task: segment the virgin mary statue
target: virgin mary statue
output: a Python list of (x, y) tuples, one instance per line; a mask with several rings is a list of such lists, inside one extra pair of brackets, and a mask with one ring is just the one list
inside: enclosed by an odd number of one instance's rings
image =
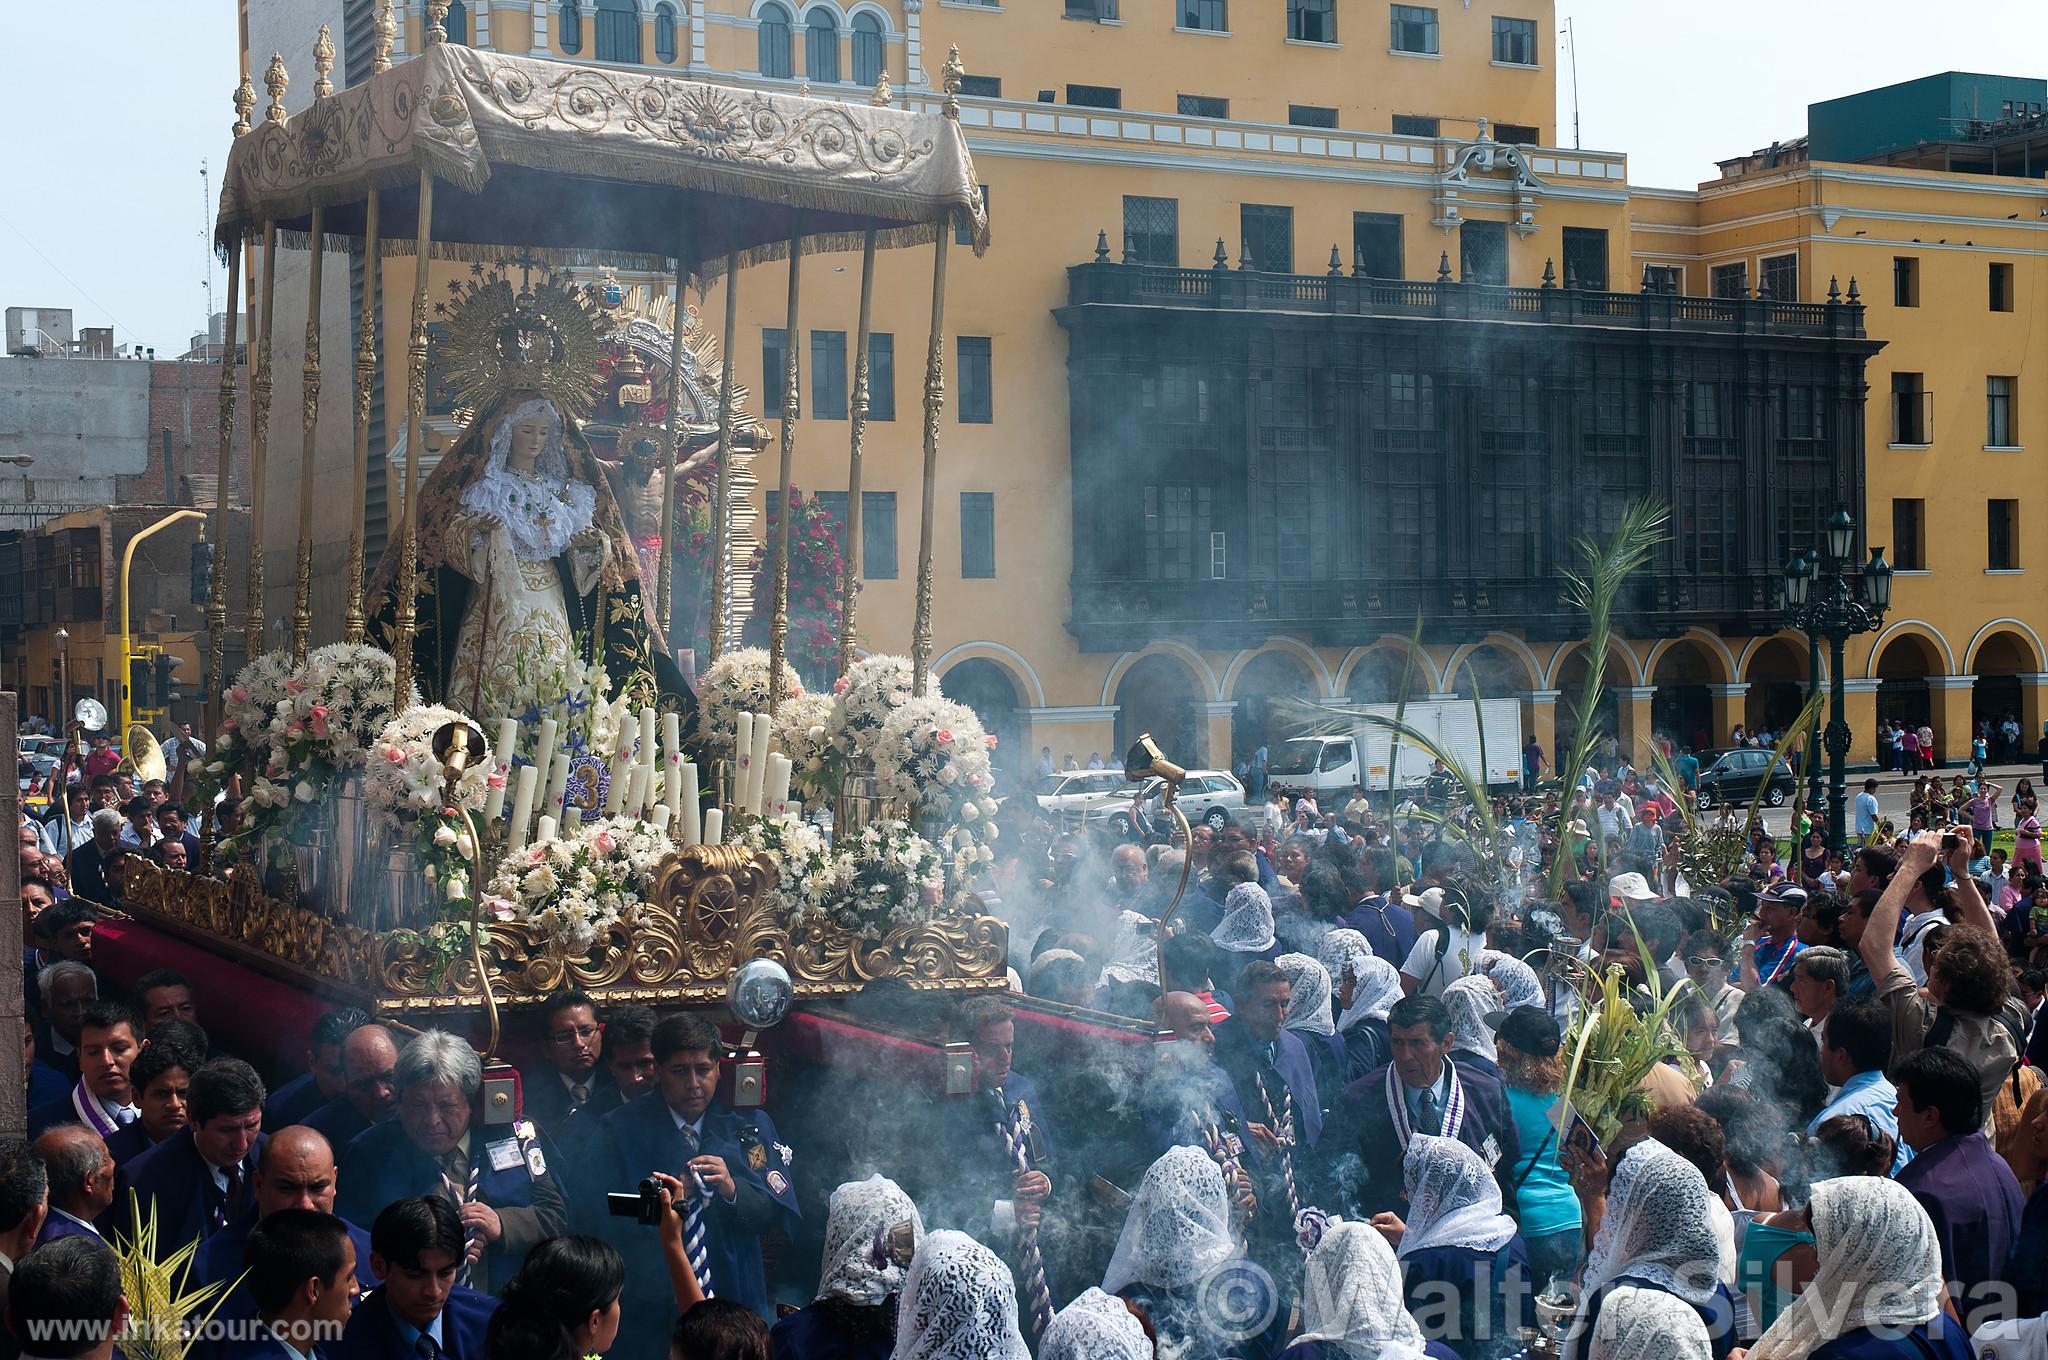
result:
[[(562, 341), (579, 330), (574, 310), (546, 285), (521, 290), (507, 315), (488, 306), (510, 290), (496, 286), (481, 298), (486, 351), (513, 357), (449, 370), (456, 381), (468, 376), (473, 420), (428, 476), (418, 497), (414, 664), (421, 693), (484, 720), (544, 712), (581, 691), (587, 666), (602, 664), (614, 694), (665, 707), (689, 706), (689, 692), (644, 612), (638, 559), (605, 472), (574, 423), (572, 402), (587, 395), (596, 371), (564, 372), (582, 357), (581, 346)], [(379, 640), (388, 646), (394, 629), (401, 536), (395, 533), (370, 583)], [(492, 377), (502, 380), (494, 395), (476, 389)]]

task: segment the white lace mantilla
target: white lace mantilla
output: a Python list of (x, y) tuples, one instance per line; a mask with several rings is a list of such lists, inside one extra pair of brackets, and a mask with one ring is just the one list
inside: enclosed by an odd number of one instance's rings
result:
[(962, 1232), (943, 1230), (928, 1234), (909, 1267), (899, 1303), (896, 1344), (890, 1360), (1029, 1360), (1029, 1353), (1019, 1331), (1014, 1281), (1008, 1266), (990, 1250)]
[(1408, 1194), (1407, 1228), (1398, 1253), (1403, 1259), (1419, 1250), (1444, 1247), (1496, 1252), (1516, 1234), (1516, 1222), (1503, 1213), (1499, 1183), (1481, 1157), (1457, 1139), (1415, 1134), (1404, 1156), (1404, 1177)]
[[(903, 1222), (911, 1225), (916, 1243), (923, 1241), (924, 1231), (918, 1208), (896, 1183), (878, 1175), (865, 1180), (842, 1184), (831, 1194), (817, 1299), (838, 1298), (858, 1305), (875, 1306), (903, 1289), (906, 1268), (895, 1264), (886, 1254), (887, 1236)], [(885, 1249), (878, 1254), (878, 1241)]]

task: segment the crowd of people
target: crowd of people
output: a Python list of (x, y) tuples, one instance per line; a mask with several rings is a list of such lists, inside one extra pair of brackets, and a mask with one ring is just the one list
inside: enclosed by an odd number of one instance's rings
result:
[[(1150, 844), (1110, 843), (1016, 816), (980, 896), (1010, 927), (1013, 991), (954, 998), (885, 979), (849, 998), (841, 1050), (777, 1058), (773, 1110), (731, 1104), (726, 1041), (699, 1012), (660, 1013), (567, 989), (529, 1014), (515, 1120), (486, 1099), (486, 1069), (467, 1039), (339, 1009), (320, 1015), (296, 1070), (261, 1072), (205, 1032), (235, 1002), (160, 968), (117, 997), (93, 966), (100, 913), (119, 902), (122, 857), (170, 851), (91, 787), (74, 812), (91, 830), (53, 875), (40, 828), (25, 826), (28, 1137), (0, 1140), (0, 1270), (9, 1352), (54, 1360), (109, 1355), (132, 1312), (112, 1248), (145, 1239), (163, 1255), (196, 1241), (191, 1273), (226, 1292), (194, 1355), (275, 1360), (576, 1360), (883, 1360), (1359, 1360), (1692, 1357), (1961, 1360), (1977, 1351), (2048, 1357), (2048, 1116), (2035, 912), (2048, 915), (2039, 869), (1980, 858), (1976, 805), (2000, 792), (1982, 781), (1925, 832), (1870, 829), (1845, 859), (1788, 827), (1789, 851), (1763, 832), (1734, 876), (1688, 883), (1682, 788), (1614, 767), (1567, 794), (1510, 797), (1487, 811), (1437, 785), (1409, 797), (1268, 798), (1274, 812)], [(1656, 1056), (1598, 1137), (1564, 1097), (1587, 980), (1617, 972)], [(971, 1053), (966, 1093), (943, 1095), (914, 1052)]]

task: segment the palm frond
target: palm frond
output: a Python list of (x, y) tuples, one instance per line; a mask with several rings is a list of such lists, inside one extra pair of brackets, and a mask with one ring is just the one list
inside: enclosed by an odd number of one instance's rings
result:
[[(1774, 749), (1770, 766), (1750, 804), (1744, 822), (1744, 838), (1756, 826), (1771, 778), (1792, 749), (1803, 747), (1819, 719), (1826, 693), (1816, 686), (1798, 715), (1787, 729)], [(1802, 778), (1797, 786), (1802, 790), (1807, 786)], [(1803, 793), (1798, 796), (1798, 801), (1803, 805)]]
[[(1422, 654), (1421, 643), (1424, 621), (1423, 613), (1418, 608), (1414, 627), (1404, 652), (1403, 670), (1396, 696), (1395, 722), (1404, 723), (1416, 658)], [(1397, 805), (1399, 738), (1397, 733), (1390, 741), (1388, 768), (1388, 790), (1387, 817), (1391, 827)], [(1365, 748), (1362, 744), (1358, 747), (1362, 767)]]
[(186, 1360), (196, 1337), (240, 1280), (218, 1281), (193, 1288), (187, 1286), (200, 1243), (196, 1238), (160, 1256), (155, 1205), (152, 1200), (146, 1214), (136, 1191), (129, 1190), (131, 1228), (127, 1234), (116, 1234), (110, 1244), (114, 1248), (122, 1289), (130, 1310), (129, 1330), (120, 1339), (120, 1349), (133, 1360)]

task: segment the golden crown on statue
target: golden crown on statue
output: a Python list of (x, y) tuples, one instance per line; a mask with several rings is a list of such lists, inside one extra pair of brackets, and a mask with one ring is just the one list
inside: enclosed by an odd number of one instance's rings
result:
[(530, 261), (514, 260), (509, 266), (520, 273), (517, 285), (504, 269), (473, 264), (469, 281), (449, 283), (450, 299), (434, 306), (443, 328), (435, 344), (435, 364), (460, 409), (472, 414), (510, 391), (531, 391), (545, 396), (576, 418), (588, 415), (597, 397), (604, 325), (599, 301), (593, 289), (574, 283), (565, 273), (541, 267)]

